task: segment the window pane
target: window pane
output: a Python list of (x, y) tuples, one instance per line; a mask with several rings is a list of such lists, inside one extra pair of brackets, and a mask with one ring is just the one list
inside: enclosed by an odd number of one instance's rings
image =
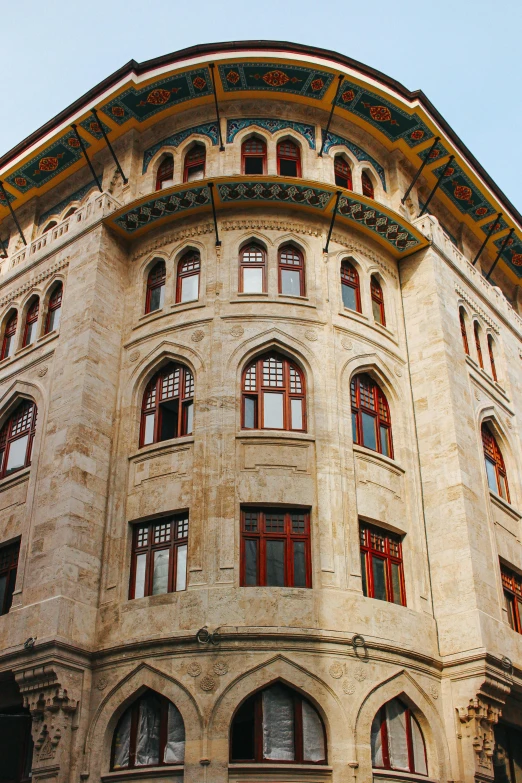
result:
[(427, 769), (424, 745), (422, 734), (419, 726), (416, 721), (412, 716), (411, 721), (412, 742), (414, 759), (414, 770), (415, 772), (427, 775)]
[(258, 581), (257, 576), (257, 556), (258, 542), (255, 540), (247, 539), (245, 542), (245, 584), (248, 586), (252, 586), (257, 585)]
[(295, 756), (294, 743), (294, 711), (293, 698), (286, 688), (279, 685), (275, 685), (262, 692), (263, 722), (263, 758), (271, 760), (294, 760)]
[(288, 160), (282, 159), (279, 161), (280, 175), (282, 176), (297, 177), (297, 161), (293, 160)]
[(145, 446), (154, 442), (154, 433), (155, 413), (145, 415), (144, 436), (143, 442)]
[(385, 561), (374, 556), (372, 558), (372, 565), (373, 581), (374, 593), (373, 597), (377, 599), (387, 601), (386, 590), (385, 567)]
[(152, 312), (162, 308), (163, 304), (164, 296), (164, 286), (162, 285), (156, 287), (151, 290), (150, 297), (150, 312)]
[(391, 565), (391, 571), (393, 594), (393, 602), (400, 605), (401, 603), (400, 569), (399, 565), (392, 562)]
[(186, 589), (187, 569), (187, 545), (185, 544), (177, 547), (177, 561), (176, 582), (175, 591), (181, 591)]
[(377, 446), (376, 439), (376, 419), (372, 416), (364, 412), (361, 413), (362, 423), (363, 446), (376, 451)]
[(35, 339), (36, 335), (37, 321), (28, 324), (26, 335), (26, 345), (32, 344)]
[(27, 447), (29, 435), (26, 435), (16, 440), (11, 442), (9, 446), (9, 451), (6, 469), (6, 474), (25, 465)]
[(294, 572), (294, 587), (306, 587), (306, 572), (305, 549), (305, 541), (293, 541), (293, 552), (294, 560), (293, 564)]
[(296, 430), (303, 430), (303, 419), (302, 404), (304, 402), (300, 399), (291, 399), (291, 429)]
[(10, 336), (5, 338), (5, 347), (4, 358), (10, 357), (12, 355), (14, 348), (14, 336)]
[(199, 285), (199, 275), (192, 275), (181, 279), (181, 302), (194, 301), (198, 299)]
[(281, 269), (281, 292), (283, 295), (296, 296), (300, 296), (301, 292), (300, 287), (300, 270), (295, 270)]
[(356, 311), (357, 307), (356, 293), (355, 289), (350, 286), (342, 285), (342, 293), (343, 305), (347, 308)]
[(192, 434), (193, 430), (193, 403), (191, 402), (185, 405), (186, 425), (186, 434), (188, 435)]
[(5, 596), (7, 581), (7, 574), (3, 574), (5, 575), (0, 576), (0, 614), (4, 613), (3, 609), (4, 605)]
[(372, 308), (374, 320), (378, 323), (382, 324), (381, 308), (379, 303), (373, 300), (372, 301)]
[(122, 717), (117, 727), (114, 739), (114, 769), (126, 768), (129, 764), (130, 737), (131, 723), (131, 711), (127, 710)]
[(141, 554), (137, 556), (136, 561), (135, 587), (134, 596), (136, 598), (142, 598), (145, 594), (145, 577), (147, 554)]
[(244, 158), (245, 174), (259, 175), (263, 174), (263, 157), (249, 157)]
[(514, 597), (508, 593), (504, 592), (505, 605), (507, 610), (508, 616), (508, 620), (510, 625), (513, 629), (515, 628), (514, 615)]
[(161, 707), (157, 698), (152, 695), (143, 697), (140, 703), (136, 742), (136, 757), (135, 762), (136, 766), (145, 766), (154, 765), (159, 763), (160, 726), (160, 715)]
[(499, 480), (500, 494), (503, 499), (507, 500), (508, 498), (507, 488), (506, 481), (505, 477), (501, 474), (499, 474)]
[(353, 442), (357, 444), (357, 416), (356, 414), (352, 412), (352, 434)]
[(494, 492), (498, 494), (495, 466), (490, 460), (486, 458), (485, 460), (487, 476), (488, 484), (490, 489)]
[(372, 722), (371, 733), (371, 743), (372, 765), (374, 767), (383, 767), (384, 765), (382, 746), (381, 724), (380, 709)]
[(165, 189), (170, 187), (174, 184), (174, 180), (172, 179), (166, 179), (161, 182), (161, 189)]
[(386, 427), (380, 426), (381, 453), (386, 456), (390, 456), (389, 452), (388, 435), (388, 430)]
[(200, 180), (204, 178), (204, 165), (189, 167), (187, 174), (187, 182), (191, 182)]
[(160, 430), (160, 441), (167, 440), (178, 436), (178, 422), (179, 400), (175, 399), (160, 404), (161, 427)]
[(49, 331), (57, 330), (59, 326), (60, 322), (61, 311), (61, 307), (58, 308), (50, 312), (49, 323)]
[(325, 754), (324, 733), (322, 724), (319, 716), (315, 709), (307, 701), (302, 701), (303, 742), (303, 757), (304, 761), (308, 761), (317, 762), (325, 759)]
[(168, 709), (167, 737), (163, 759), (164, 763), (169, 764), (183, 763), (185, 750), (185, 732), (183, 720), (179, 711), (175, 705), (169, 702)]
[(232, 728), (232, 751), (231, 755), (233, 761), (242, 760), (247, 760), (254, 761), (255, 757), (255, 702), (256, 696), (248, 698), (241, 706), (234, 717)]
[(361, 552), (361, 564), (362, 586), (364, 596), (368, 596), (367, 578), (366, 567), (366, 554), (363, 552)]
[(260, 268), (243, 268), (243, 292), (248, 293), (259, 293), (263, 292), (263, 270)]
[(266, 428), (283, 429), (283, 395), (275, 393), (264, 393), (263, 397), (264, 405), (264, 427)]
[(252, 430), (255, 426), (255, 414), (256, 400), (250, 397), (244, 397), (244, 427)]
[(154, 595), (163, 594), (168, 592), (168, 582), (169, 560), (169, 549), (154, 551), (153, 570), (153, 585), (152, 594)]
[(285, 542), (281, 540), (268, 540), (266, 543), (266, 582), (267, 586), (284, 586), (284, 558)]
[(392, 768), (396, 769), (409, 771), (409, 765), (407, 741), (406, 726), (406, 711), (404, 706), (396, 698), (386, 704), (387, 723), (390, 764)]

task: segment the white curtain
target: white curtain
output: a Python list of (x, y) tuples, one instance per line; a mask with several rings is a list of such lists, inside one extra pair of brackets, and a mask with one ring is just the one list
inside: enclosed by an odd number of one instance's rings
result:
[(382, 767), (384, 763), (383, 760), (381, 726), (381, 711), (379, 710), (373, 720), (371, 730), (371, 742), (372, 766), (377, 767)]
[(411, 720), (412, 740), (414, 759), (414, 766), (415, 772), (427, 775), (427, 768), (424, 742), (421, 730), (415, 718), (412, 715)]
[(125, 768), (129, 765), (130, 738), (131, 720), (131, 712), (129, 708), (123, 715), (118, 725), (114, 741), (114, 769)]
[(158, 699), (151, 695), (143, 698), (140, 704), (136, 745), (136, 758), (135, 762), (136, 766), (143, 766), (159, 764), (159, 756), (160, 706)]
[(185, 731), (182, 717), (175, 704), (169, 703), (168, 714), (167, 739), (164, 755), (164, 763), (183, 763), (185, 750)]
[(263, 716), (263, 758), (270, 760), (294, 760), (295, 756), (294, 745), (294, 714), (293, 699), (288, 690), (279, 685), (275, 685), (262, 692)]
[(324, 733), (322, 723), (320, 718), (314, 707), (307, 702), (303, 700), (302, 705), (303, 739), (303, 760), (315, 762), (325, 760), (325, 754)]
[(386, 704), (386, 709), (390, 766), (395, 769), (409, 771), (409, 765), (407, 741), (406, 726), (406, 709), (398, 699), (394, 699)]

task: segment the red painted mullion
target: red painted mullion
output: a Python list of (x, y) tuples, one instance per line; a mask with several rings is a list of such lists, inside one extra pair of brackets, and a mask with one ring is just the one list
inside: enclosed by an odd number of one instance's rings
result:
[(406, 710), (406, 736), (407, 742), (408, 754), (409, 772), (415, 772), (415, 767), (413, 747), (412, 737), (412, 733), (411, 720), (412, 720), (411, 713), (409, 707)]
[(380, 710), (381, 724), (381, 741), (382, 745), (383, 765), (385, 769), (391, 769), (387, 726), (386, 709), (384, 705)]

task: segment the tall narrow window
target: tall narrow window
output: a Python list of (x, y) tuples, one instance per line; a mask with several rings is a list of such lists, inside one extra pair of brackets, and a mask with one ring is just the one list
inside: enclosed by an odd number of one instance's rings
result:
[(353, 190), (352, 177), (352, 173), (350, 165), (347, 162), (341, 155), (337, 155), (334, 160), (334, 165), (335, 183), (337, 186), (345, 188), (349, 190)]
[(306, 431), (306, 408), (305, 381), (303, 373), (295, 363), (276, 353), (270, 353), (257, 358), (247, 366), (243, 374), (243, 416), (242, 425), (244, 429), (270, 429)]
[(504, 594), (505, 604), (507, 610), (510, 626), (519, 633), (522, 634), (522, 577), (501, 564), (501, 575)]
[(378, 385), (366, 374), (360, 374), (353, 377), (351, 385), (352, 426), (354, 443), (361, 445), (390, 457), (393, 457), (393, 453), (390, 412), (386, 397)]
[(187, 512), (150, 523), (136, 525), (133, 532), (133, 554), (129, 595), (130, 599), (185, 590), (187, 582), (187, 561), (189, 521)]
[(305, 296), (305, 291), (304, 260), (303, 253), (292, 245), (286, 245), (279, 249), (279, 290), (280, 294), (288, 296)]
[(459, 310), (459, 317), (461, 333), (464, 348), (466, 355), (469, 355), (469, 348), (466, 325), (465, 314), (464, 308), (460, 307)]
[(111, 759), (111, 770), (129, 769), (156, 766), (183, 764), (185, 752), (185, 729), (182, 717), (176, 706), (166, 698), (148, 689), (124, 712), (117, 724), (113, 737)]
[(494, 726), (495, 746), (492, 759), (495, 783), (519, 783), (522, 779), (522, 730), (518, 727), (512, 726), (499, 720)]
[(200, 256), (199, 252), (195, 251), (190, 251), (182, 257), (178, 264), (177, 275), (176, 298), (177, 303), (189, 302), (198, 300), (199, 296)]
[(4, 359), (9, 357), (13, 354), (15, 346), (15, 339), (17, 327), (17, 313), (14, 313), (8, 320), (5, 328), (0, 359)]
[(482, 424), (482, 437), (484, 452), (486, 471), (489, 488), (509, 503), (509, 493), (506, 470), (502, 454), (495, 437), (487, 424)]
[(401, 538), (372, 526), (360, 525), (361, 566), (363, 591), (365, 596), (401, 605), (406, 605), (403, 569)]
[(370, 283), (371, 290), (372, 310), (375, 322), (385, 326), (386, 324), (384, 301), (383, 292), (380, 283), (376, 277), (372, 275)]
[(494, 356), (494, 345), (492, 336), (489, 333), (487, 337), (488, 350), (490, 362), (492, 376), (495, 382), (498, 380), (497, 377), (495, 361)]
[(206, 153), (206, 147), (202, 144), (196, 144), (185, 154), (184, 171), (184, 182), (191, 182), (203, 179), (205, 175)]
[(342, 298), (344, 307), (361, 313), (360, 288), (359, 275), (354, 266), (348, 260), (343, 260), (341, 264), (341, 284)]
[(245, 293), (262, 293), (266, 291), (266, 252), (262, 247), (255, 243), (250, 243), (242, 248), (240, 252), (239, 263), (239, 291)]
[(27, 346), (31, 344), (35, 341), (39, 311), (39, 300), (37, 297), (28, 309), (26, 317), (23, 341), (23, 347)]
[(191, 371), (183, 365), (171, 363), (164, 367), (151, 379), (146, 388), (143, 399), (140, 441), (141, 446), (191, 434), (193, 429), (193, 412), (194, 380)]
[(7, 614), (11, 607), (13, 594), (15, 587), (20, 545), (20, 541), (0, 547), (0, 615)]
[(0, 479), (31, 464), (32, 447), (35, 433), (37, 414), (37, 408), (33, 401), (23, 400), (16, 408), (1, 428), (0, 433)]
[(412, 714), (410, 709), (400, 699), (393, 699), (380, 708), (373, 721), (371, 729), (371, 739), (372, 767), (377, 768), (395, 770), (426, 775), (428, 774), (425, 745), (423, 735), (417, 720)]
[(484, 369), (483, 359), (481, 345), (480, 328), (478, 322), (475, 320), (473, 325), (474, 331), (475, 345), (476, 349), (478, 362), (481, 369)]
[(278, 174), (282, 176), (297, 177), (301, 177), (301, 165), (300, 148), (292, 141), (287, 140), (279, 142), (277, 146), (277, 160)]
[(45, 331), (46, 334), (58, 329), (60, 324), (62, 303), (63, 286), (61, 282), (58, 282), (54, 288), (49, 299)]
[(371, 179), (367, 172), (363, 171), (361, 176), (362, 186), (363, 195), (367, 196), (369, 198), (374, 199), (374, 187)]
[(233, 717), (230, 738), (230, 762), (263, 763), (293, 762), (297, 764), (326, 764), (326, 734), (321, 717), (313, 705), (303, 696), (279, 681), (245, 699)]
[(166, 154), (160, 164), (158, 168), (156, 180), (156, 191), (170, 187), (174, 184), (173, 176), (174, 172), (174, 160), (172, 154)]
[(267, 166), (267, 153), (265, 141), (256, 137), (252, 137), (242, 143), (242, 170), (245, 175), (259, 175), (266, 174)]
[(153, 312), (162, 308), (164, 303), (165, 286), (166, 278), (166, 268), (164, 260), (159, 260), (151, 269), (148, 275), (147, 282), (147, 288), (145, 313)]
[(276, 509), (243, 509), (241, 515), (241, 586), (311, 587), (310, 525), (308, 512), (303, 510), (274, 508)]

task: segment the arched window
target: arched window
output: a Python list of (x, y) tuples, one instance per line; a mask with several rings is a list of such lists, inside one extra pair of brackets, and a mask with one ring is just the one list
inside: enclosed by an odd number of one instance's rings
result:
[(396, 770), (426, 775), (428, 774), (426, 753), (423, 735), (417, 720), (412, 714), (410, 709), (398, 699), (393, 699), (381, 707), (374, 718), (371, 729), (371, 740), (372, 766), (376, 768)]
[(367, 172), (363, 171), (361, 176), (362, 186), (363, 195), (367, 196), (369, 198), (374, 199), (374, 187), (371, 179)]
[(118, 722), (113, 737), (111, 760), (111, 770), (128, 769), (156, 766), (183, 764), (185, 752), (185, 729), (183, 719), (177, 707), (166, 698), (148, 689), (125, 711)]
[(274, 352), (258, 357), (247, 366), (243, 374), (243, 410), (242, 425), (244, 429), (272, 429), (306, 431), (306, 410), (305, 381), (303, 373), (295, 363)]
[(277, 148), (277, 166), (278, 174), (282, 176), (297, 177), (301, 177), (301, 159), (299, 146), (290, 140), (285, 140), (278, 143)]
[(58, 282), (55, 286), (52, 292), (49, 300), (48, 307), (45, 330), (45, 334), (49, 333), (59, 328), (61, 313), (62, 302), (63, 286), (61, 282)]
[(143, 398), (140, 442), (141, 446), (191, 434), (193, 427), (193, 412), (194, 380), (191, 371), (183, 365), (170, 363), (153, 376), (146, 388)]
[(15, 346), (15, 338), (17, 327), (17, 313), (15, 312), (8, 320), (5, 328), (0, 359), (4, 359), (9, 357), (13, 354)]
[(393, 457), (393, 452), (390, 411), (385, 394), (368, 374), (358, 374), (353, 377), (351, 383), (351, 397), (352, 419), (353, 442), (383, 454), (389, 457)]
[(198, 300), (199, 294), (200, 256), (199, 252), (191, 250), (186, 253), (180, 260), (178, 264), (177, 274), (176, 297), (176, 302), (180, 303)]
[(341, 280), (342, 298), (344, 307), (361, 313), (360, 288), (359, 276), (355, 267), (347, 260), (341, 261)]
[(262, 293), (266, 291), (266, 252), (261, 246), (255, 243), (250, 243), (243, 247), (240, 252), (239, 263), (239, 291), (245, 293)]
[(166, 154), (163, 158), (158, 168), (156, 179), (156, 190), (160, 190), (172, 186), (174, 183), (173, 177), (174, 169), (174, 162), (172, 154)]
[(482, 438), (488, 484), (490, 489), (508, 502), (510, 501), (506, 470), (502, 454), (495, 437), (490, 428), (487, 424), (482, 424)]
[(341, 155), (336, 155), (334, 162), (335, 185), (345, 188), (349, 190), (353, 190), (352, 177), (352, 173), (350, 165), (347, 162)]
[(66, 219), (72, 216), (77, 210), (77, 208), (75, 207), (73, 207), (69, 209), (64, 217), (64, 219)]
[(492, 336), (488, 333), (487, 338), (488, 351), (492, 375), (494, 381), (498, 381), (497, 377), (495, 361), (494, 356), (494, 344)]
[(372, 309), (374, 321), (384, 326), (386, 325), (385, 311), (383, 293), (380, 283), (376, 277), (372, 275), (371, 280), (371, 291)]
[(196, 144), (185, 154), (184, 169), (184, 173), (183, 182), (191, 182), (203, 179), (205, 175), (206, 153), (206, 147), (202, 144)]
[(243, 142), (242, 147), (242, 170), (243, 174), (258, 175), (266, 174), (267, 153), (265, 141), (256, 137), (252, 137)]
[(304, 260), (303, 253), (292, 245), (286, 245), (279, 249), (279, 293), (288, 296), (305, 296), (305, 291)]
[(474, 331), (474, 336), (478, 362), (481, 369), (484, 369), (482, 352), (481, 347), (480, 328), (478, 322), (476, 320), (473, 325)]
[(285, 762), (293, 762), (297, 764), (325, 764), (327, 756), (326, 751), (326, 735), (322, 719), (313, 705), (304, 697), (282, 683), (278, 682), (252, 695), (241, 704), (232, 721), (230, 751), (230, 762), (270, 763)]
[(48, 223), (45, 228), (44, 228), (42, 233), (46, 233), (57, 225), (57, 222), (53, 220)]
[(153, 312), (162, 308), (164, 303), (165, 284), (166, 276), (166, 268), (164, 260), (159, 260), (151, 269), (148, 275), (145, 313)]
[(467, 333), (466, 322), (465, 317), (466, 319), (464, 308), (460, 306), (459, 311), (459, 319), (462, 339), (464, 348), (466, 355), (469, 355), (469, 347)]
[(37, 407), (33, 401), (23, 400), (15, 409), (5, 422), (0, 431), (0, 478), (30, 465), (32, 448), (35, 432), (37, 416)]
[(39, 300), (37, 297), (28, 309), (26, 316), (23, 340), (23, 347), (27, 346), (33, 343), (36, 338), (36, 334), (39, 311)]

